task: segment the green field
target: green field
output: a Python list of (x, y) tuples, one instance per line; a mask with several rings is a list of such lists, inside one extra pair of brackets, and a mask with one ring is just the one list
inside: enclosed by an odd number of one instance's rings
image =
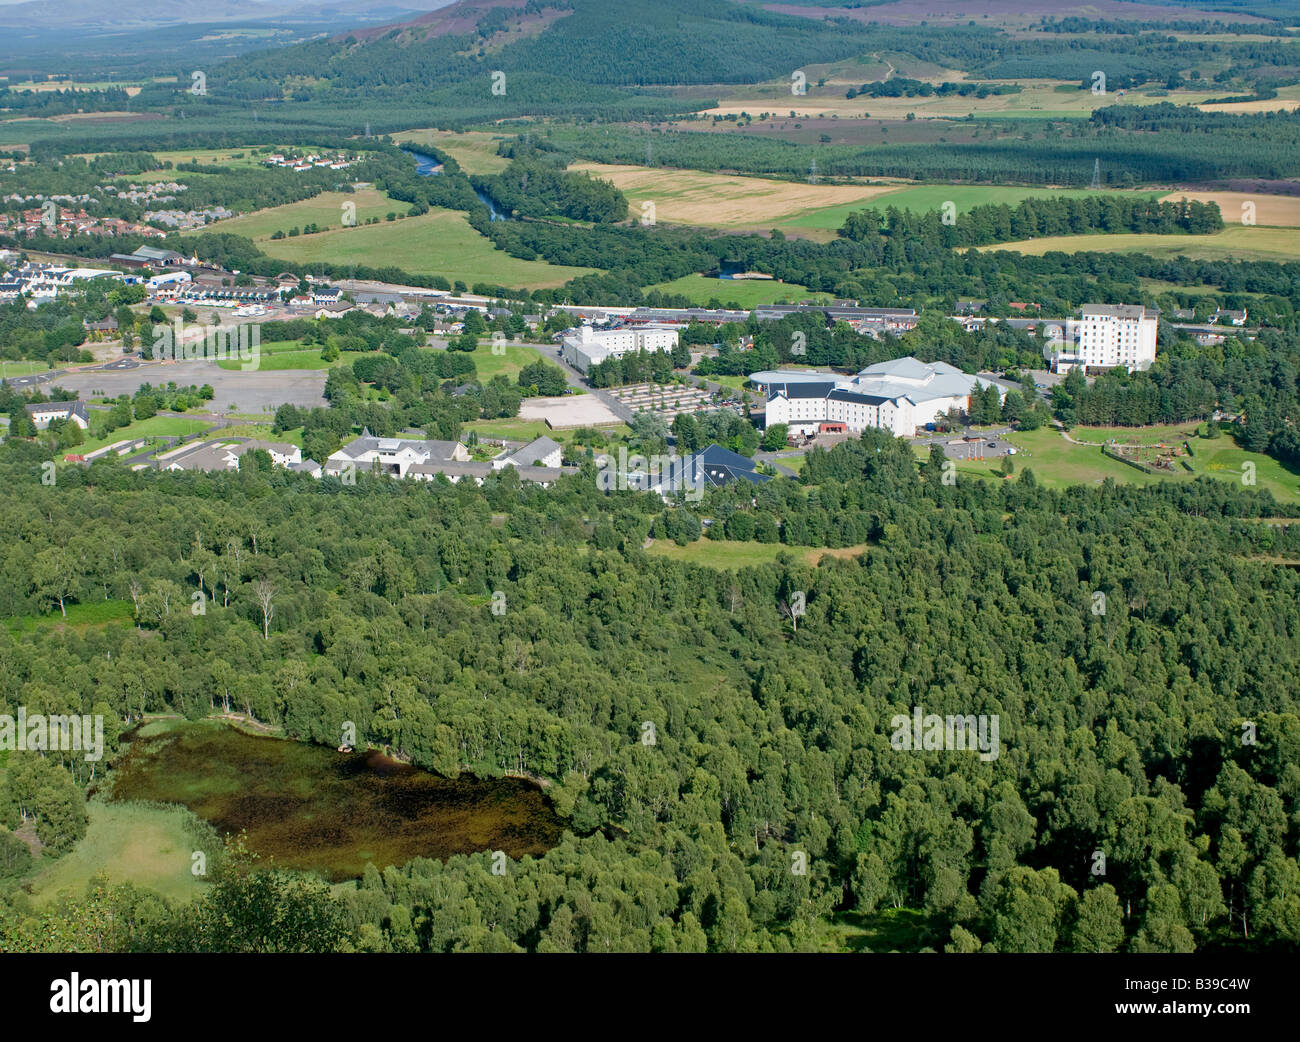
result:
[[(265, 210), (220, 223), (219, 229), (252, 236), (261, 250), (297, 268), (308, 270), (317, 262), (342, 266), (397, 267), (414, 273), (437, 275), (471, 284), (482, 282), (528, 289), (557, 287), (576, 276), (593, 273), (594, 269), (520, 260), (496, 249), (491, 241), (470, 227), (463, 213), (437, 209), (421, 216), (352, 227), (340, 227), (340, 201), (358, 198), (327, 192), (311, 200)], [(332, 231), (275, 240), (269, 238), (273, 230), (313, 223), (330, 223)], [(364, 207), (358, 202), (358, 222), (375, 213), (368, 210), (405, 212), (406, 206), (373, 200)]]
[[(1082, 484), (1099, 484), (1108, 477), (1115, 481), (1147, 485), (1163, 481), (1190, 481), (1201, 475), (1239, 483), (1243, 480), (1242, 463), (1254, 463), (1257, 490), (1268, 490), (1280, 503), (1300, 503), (1300, 473), (1286, 468), (1273, 457), (1240, 449), (1228, 434), (1216, 439), (1188, 438), (1195, 455), (1189, 459), (1194, 472), (1178, 471), (1169, 475), (1147, 473), (1101, 454), (1100, 444), (1112, 438), (1144, 444), (1181, 441), (1197, 424), (1184, 424), (1171, 427), (1133, 428), (1073, 428), (1070, 433), (1073, 438), (1095, 444), (1078, 445), (1065, 440), (1058, 430), (1043, 428), (1029, 432), (1016, 432), (1006, 439), (1020, 450), (1013, 460), (1016, 475), (1030, 468), (1039, 484), (1054, 487)], [(994, 479), (1001, 459), (957, 462), (957, 473)], [(928, 455), (928, 448), (915, 447), (917, 455)]]
[[(367, 219), (376, 217), (383, 221), (388, 213), (404, 214), (410, 205), (392, 199), (385, 193), (368, 187), (351, 193), (337, 192), (325, 192), (311, 198), (277, 207), (260, 210), (221, 221), (215, 227), (222, 232), (242, 235), (257, 240), (268, 238), (278, 230), (287, 234), (294, 227), (301, 228), (308, 224), (337, 229), (342, 227), (345, 205), (351, 203), (355, 208), (355, 218), (358, 226), (362, 226)], [(318, 236), (306, 236), (311, 241)]]
[(783, 302), (795, 303), (807, 299), (830, 299), (827, 294), (813, 293), (801, 285), (770, 280), (724, 280), (697, 274), (692, 274), (667, 282), (648, 287), (647, 291), (655, 290), (686, 296), (693, 305), (706, 306), (715, 299), (725, 305), (733, 304), (746, 309), (759, 305)]
[(1199, 260), (1249, 260), (1282, 261), (1300, 259), (1300, 235), (1295, 228), (1229, 225), (1219, 232), (1209, 235), (1106, 233), (1050, 237), (978, 247), (986, 251), (1008, 250), (1038, 257), (1052, 251), (1141, 253), (1156, 257), (1172, 258), (1182, 256)]
[(0, 367), (0, 379), (5, 379), (36, 374), (46, 372), (52, 368), (66, 368), (65, 364), (57, 363), (52, 367), (46, 362), (42, 360), (13, 360), (4, 362)]
[[(192, 816), (185, 808), (127, 804), (107, 804), (95, 799), (88, 804), (89, 822), (87, 833), (71, 852), (39, 871), (30, 887), (36, 904), (44, 904), (62, 892), (80, 896), (92, 878), (102, 873), (112, 883), (134, 883), (176, 901), (187, 902), (199, 892), (201, 881), (191, 873), (191, 858), (196, 840), (187, 825)], [(210, 860), (215, 851), (205, 851)]]
[[(1112, 194), (1112, 189), (1095, 192), (1078, 189), (1050, 189), (1004, 186), (956, 185), (914, 185), (887, 192), (860, 203), (838, 205), (800, 215), (778, 223), (777, 227), (791, 233), (832, 232), (841, 227), (850, 213), (873, 208), (883, 211), (889, 207), (916, 212), (940, 211), (946, 202), (953, 202), (959, 216), (977, 205), (1015, 205), (1027, 198), (1080, 198), (1092, 195)], [(1157, 197), (1163, 194), (1157, 191), (1123, 192), (1125, 196)]]

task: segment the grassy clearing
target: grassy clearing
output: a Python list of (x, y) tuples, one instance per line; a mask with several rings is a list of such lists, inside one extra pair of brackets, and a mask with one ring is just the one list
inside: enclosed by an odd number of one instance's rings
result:
[(93, 877), (103, 873), (112, 883), (131, 883), (155, 891), (172, 900), (186, 903), (198, 893), (202, 884), (191, 872), (191, 856), (196, 842), (188, 825), (193, 815), (180, 805), (172, 808), (128, 803), (110, 805), (94, 799), (88, 806), (89, 822), (87, 834), (73, 851), (39, 871), (31, 885), (35, 904), (45, 904), (61, 893), (82, 894)]
[(694, 305), (706, 306), (715, 299), (725, 305), (734, 304), (747, 309), (758, 305), (785, 302), (799, 302), (805, 299), (830, 299), (828, 294), (813, 293), (802, 285), (771, 280), (725, 280), (693, 274), (653, 286), (648, 289), (687, 296)]
[(1300, 238), (1293, 229), (1229, 225), (1220, 232), (1210, 235), (1147, 234), (1091, 234), (1051, 237), (979, 247), (986, 251), (1006, 250), (1034, 256), (1041, 256), (1051, 251), (1076, 252), (1138, 252), (1157, 257), (1173, 258), (1180, 256), (1203, 260), (1223, 260), (1227, 259), (1280, 261), (1300, 258)]
[(765, 543), (754, 541), (713, 540), (702, 538), (683, 547), (671, 541), (656, 540), (646, 549), (649, 554), (725, 570), (770, 563), (783, 552), (814, 566), (825, 556), (845, 558), (860, 556), (866, 549), (865, 545), (839, 549), (809, 548), (794, 547), (781, 543)]
[(10, 632), (16, 634), (36, 632), (61, 627), (68, 627), (80, 632), (90, 628), (102, 627), (114, 622), (130, 622), (133, 617), (133, 606), (130, 601), (118, 600), (92, 601), (82, 604), (68, 604), (66, 619), (57, 609), (50, 614), (15, 616), (5, 620)]
[(66, 368), (66, 363), (57, 363), (53, 366), (42, 360), (37, 361), (31, 360), (17, 360), (15, 361), (5, 361), (0, 367), (0, 379), (6, 379), (14, 377), (25, 376), (48, 372), (51, 368), (56, 369)]
[(503, 354), (494, 354), (491, 344), (482, 344), (472, 355), (480, 382), (485, 382), (498, 375), (504, 375), (514, 382), (522, 368), (539, 360), (543, 357), (536, 347), (506, 343)]

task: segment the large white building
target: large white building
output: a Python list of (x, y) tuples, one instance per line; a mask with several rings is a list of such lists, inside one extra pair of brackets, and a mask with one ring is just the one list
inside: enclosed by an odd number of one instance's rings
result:
[(612, 357), (622, 357), (625, 353), (670, 351), (678, 344), (678, 330), (667, 326), (651, 325), (605, 330), (596, 330), (584, 324), (577, 334), (565, 337), (562, 344), (561, 357), (570, 365), (585, 375), (592, 366)]
[(1129, 371), (1149, 369), (1156, 358), (1157, 314), (1140, 305), (1084, 305), (1079, 321), (1067, 321), (1064, 337), (1054, 339), (1044, 347), (1044, 355), (1057, 372), (1066, 372), (1076, 367), (1091, 368), (1124, 368)]
[(870, 366), (852, 377), (844, 378), (826, 373), (795, 373), (779, 371), (752, 374), (751, 380), (766, 390), (766, 425), (787, 423), (793, 432), (815, 433), (823, 423), (843, 424), (850, 431), (859, 432), (873, 426), (903, 437), (915, 435), (917, 429), (954, 409), (967, 411), (972, 391), (991, 385), (998, 387), (999, 398), (1005, 398), (1006, 389), (987, 379), (981, 380), (943, 362), (923, 363), (910, 356)]

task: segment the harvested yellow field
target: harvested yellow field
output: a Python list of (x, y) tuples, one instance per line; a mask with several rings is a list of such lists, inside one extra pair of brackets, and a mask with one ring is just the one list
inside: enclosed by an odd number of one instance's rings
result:
[(1207, 235), (1105, 233), (1050, 237), (978, 247), (984, 251), (1004, 250), (1039, 256), (1052, 251), (1075, 252), (1140, 252), (1151, 256), (1172, 258), (1182, 255), (1193, 259), (1220, 260), (1224, 259), (1279, 261), (1300, 259), (1300, 236), (1288, 228), (1272, 227), (1249, 227), (1231, 224), (1218, 233)]
[(1248, 213), (1247, 204), (1252, 204), (1254, 209), (1254, 223), (1261, 226), (1282, 227), (1300, 227), (1300, 196), (1282, 196), (1257, 193), (1224, 191), (1206, 192), (1185, 191), (1172, 193), (1162, 197), (1162, 201), (1170, 202), (1185, 198), (1191, 201), (1206, 203), (1213, 202), (1218, 204), (1226, 225), (1242, 223), (1242, 216)]
[(822, 185), (688, 171), (587, 163), (570, 167), (616, 184), (630, 199), (630, 216), (638, 219), (648, 212), (641, 204), (652, 203), (656, 222), (735, 228), (770, 228), (772, 224), (837, 206), (864, 203), (880, 195), (897, 190), (897, 184)]

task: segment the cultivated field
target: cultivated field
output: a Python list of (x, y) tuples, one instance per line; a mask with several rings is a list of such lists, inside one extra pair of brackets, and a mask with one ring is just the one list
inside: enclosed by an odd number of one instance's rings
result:
[[(1182, 105), (1200, 104), (1213, 97), (1225, 96), (1223, 90), (1167, 91), (1156, 88), (1096, 94), (1074, 82), (1024, 79), (980, 81), (992, 84), (1018, 84), (1023, 88), (1019, 93), (991, 94), (984, 98), (957, 95), (920, 97), (844, 97), (848, 86), (859, 86), (877, 79), (868, 73), (854, 83), (851, 77), (816, 88), (816, 78), (810, 77), (806, 95), (793, 96), (789, 79), (722, 95), (716, 107), (704, 111), (704, 116), (748, 114), (756, 118), (766, 110), (779, 119), (793, 113), (797, 119), (819, 117), (904, 119), (911, 112), (918, 118), (950, 119), (968, 116), (1024, 116), (1086, 119), (1095, 108), (1116, 105), (1147, 105), (1165, 101)], [(952, 73), (939, 77), (910, 77), (961, 82), (968, 78), (962, 73)]]
[(277, 229), (287, 235), (290, 229), (310, 224), (337, 229), (342, 227), (344, 207), (349, 202), (355, 206), (355, 218), (358, 226), (363, 226), (367, 219), (376, 217), (383, 221), (388, 213), (405, 213), (410, 205), (392, 199), (385, 193), (369, 187), (351, 193), (327, 192), (306, 200), (254, 212), (227, 219), (212, 226), (217, 231), (246, 236), (255, 240), (268, 239)]
[(1224, 218), (1225, 224), (1240, 223), (1242, 216), (1248, 212), (1247, 204), (1254, 204), (1254, 222), (1260, 226), (1285, 227), (1295, 228), (1300, 226), (1300, 196), (1267, 195), (1258, 193), (1219, 191), (1202, 192), (1198, 191), (1178, 191), (1162, 197), (1163, 201), (1175, 201), (1185, 198), (1191, 201), (1217, 203)]
[(629, 197), (631, 218), (641, 219), (643, 202), (652, 202), (656, 222), (742, 229), (768, 229), (775, 224), (834, 207), (861, 205), (892, 189), (890, 185), (822, 185), (682, 170), (584, 163), (570, 167), (614, 183)]
[(1300, 258), (1300, 236), (1288, 228), (1252, 227), (1230, 225), (1221, 232), (1211, 235), (1090, 234), (1074, 236), (1059, 236), (985, 246), (983, 250), (1006, 250), (1037, 256), (1053, 251), (1073, 252), (1139, 252), (1159, 257), (1186, 256), (1193, 259), (1218, 260), (1224, 259), (1281, 261)]
[[(268, 234), (252, 236), (265, 253), (308, 271), (313, 263), (379, 267), (395, 266), (417, 274), (435, 274), (470, 284), (481, 282), (531, 289), (555, 287), (595, 269), (520, 260), (496, 249), (492, 242), (470, 227), (462, 213), (436, 209), (422, 216), (344, 228), (339, 226), (339, 201), (350, 197), (328, 192), (328, 203), (321, 203), (326, 196), (260, 212), (217, 225), (220, 230), (239, 231), (235, 221), (257, 220), (260, 228), (284, 228), (310, 221), (302, 215), (333, 206), (330, 231), (272, 241)], [(358, 220), (364, 220), (365, 211), (358, 207)], [(384, 203), (384, 213), (396, 206)]]

